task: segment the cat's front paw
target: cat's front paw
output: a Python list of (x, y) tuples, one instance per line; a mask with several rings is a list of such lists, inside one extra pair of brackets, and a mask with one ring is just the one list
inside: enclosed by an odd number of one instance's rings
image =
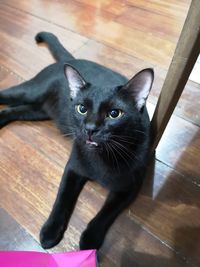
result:
[(63, 237), (65, 229), (63, 226), (59, 226), (55, 224), (51, 223), (47, 223), (49, 222), (47, 221), (42, 228), (40, 232), (40, 240), (41, 246), (45, 249), (49, 249), (53, 247), (59, 243)]
[(98, 250), (101, 246), (104, 240), (104, 234), (102, 234), (100, 233), (102, 232), (97, 229), (92, 227), (88, 227), (82, 234), (80, 240), (79, 246), (81, 250), (94, 249)]

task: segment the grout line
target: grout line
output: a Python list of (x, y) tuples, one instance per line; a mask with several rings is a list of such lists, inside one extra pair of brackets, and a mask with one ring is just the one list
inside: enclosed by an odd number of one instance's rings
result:
[(19, 80), (17, 81), (22, 81), (20, 82), (25, 81), (25, 79), (15, 72), (1, 64), (0, 65), (0, 69), (5, 70), (5, 71), (13, 76), (14, 76)]
[(180, 175), (186, 179), (186, 180), (190, 182), (194, 185), (198, 187), (200, 187), (200, 183), (196, 181), (197, 178), (195, 177), (191, 177), (190, 175), (190, 179), (186, 177), (189, 177), (187, 176), (183, 173), (173, 167), (167, 163), (161, 160), (155, 156), (155, 160), (161, 163), (166, 166), (172, 170), (176, 173)]
[(44, 18), (32, 13), (22, 9), (16, 7), (6, 3), (0, 3), (1, 4), (3, 4), (5, 6), (11, 7), (10, 8), (21, 12), (22, 13), (28, 14), (29, 15), (38, 19), (54, 25), (58, 27), (69, 31), (75, 33), (75, 34), (85, 38), (91, 39), (75, 31), (73, 31), (73, 30), (61, 25), (50, 20)]
[(8, 4), (3, 3), (3, 5), (7, 6), (15, 10), (17, 10), (23, 13), (29, 14), (29, 15), (39, 19), (43, 21), (47, 22), (61, 28), (65, 30), (67, 30), (75, 34), (88, 39), (88, 41), (94, 41), (98, 43), (102, 44), (110, 48), (111, 48), (116, 51), (126, 55), (130, 57), (134, 58), (143, 62), (146, 62), (153, 67), (160, 67), (164, 70), (166, 71), (169, 69), (165, 67), (165, 66), (151, 62), (147, 60), (145, 60), (138, 58), (135, 56), (131, 55), (127, 52), (119, 49), (110, 45), (110, 44), (100, 41), (95, 38), (93, 38), (80, 34), (82, 33), (76, 32), (76, 31), (66, 27), (62, 25), (57, 23), (34, 14), (16, 7)]
[(140, 227), (150, 235), (161, 243), (172, 251), (180, 258), (188, 264), (192, 265), (192, 267), (198, 267), (198, 266), (191, 262), (192, 261), (185, 256), (179, 251), (174, 248), (165, 241), (164, 241), (161, 239), (150, 230), (143, 225), (137, 218), (136, 216), (135, 218), (133, 211), (132, 213), (130, 209), (129, 208), (127, 216), (132, 220)]
[[(12, 214), (11, 212), (10, 214), (10, 211), (4, 207), (1, 206), (0, 208), (8, 214), (12, 219), (13, 220), (16, 222), (21, 229), (23, 231), (32, 239), (36, 242), (43, 252), (48, 252), (49, 254), (48, 250), (43, 249), (39, 241), (33, 236), (31, 232), (27, 231), (29, 230), (23, 226)], [(40, 252), (42, 251), (37, 251)]]
[[(184, 118), (183, 115), (179, 114), (179, 110), (182, 110), (179, 108), (176, 109), (176, 106), (172, 114), (172, 115), (182, 119), (192, 124), (193, 125), (198, 127), (199, 128), (200, 128), (200, 124), (196, 123), (196, 122), (191, 120), (187, 117)], [(158, 102), (159, 96), (157, 97), (156, 104), (155, 103), (153, 100), (152, 98), (151, 100), (151, 96), (150, 94), (147, 100), (147, 102), (148, 102), (154, 106), (154, 107), (156, 106)], [(192, 81), (191, 81), (191, 82), (195, 83)]]
[[(85, 41), (79, 48), (76, 49), (71, 53), (76, 54), (76, 52), (77, 52), (88, 44), (91, 40), (92, 39), (89, 39)], [(75, 59), (76, 59), (76, 58), (75, 57)]]

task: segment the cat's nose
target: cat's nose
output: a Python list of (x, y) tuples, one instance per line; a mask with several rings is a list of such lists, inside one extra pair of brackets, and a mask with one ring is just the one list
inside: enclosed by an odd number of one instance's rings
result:
[(85, 125), (85, 129), (89, 137), (91, 137), (94, 133), (98, 131), (98, 130), (95, 124), (93, 123), (88, 123)]

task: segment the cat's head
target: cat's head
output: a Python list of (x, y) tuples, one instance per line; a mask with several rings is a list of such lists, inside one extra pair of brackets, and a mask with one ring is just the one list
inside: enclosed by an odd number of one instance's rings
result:
[(145, 69), (136, 74), (133, 78), (129, 80), (126, 84), (115, 87), (106, 88), (103, 86), (100, 88), (90, 84), (86, 81), (84, 79), (76, 69), (69, 65), (65, 65), (65, 74), (67, 78), (72, 102), (73, 127), (75, 128), (76, 136), (79, 141), (83, 143), (86, 147), (106, 150), (110, 148), (114, 151), (117, 150), (122, 153), (126, 153), (123, 147), (130, 147), (136, 143), (138, 138), (143, 140), (144, 138), (146, 128), (144, 117), (144, 111), (145, 103), (151, 88), (153, 82), (154, 74), (152, 69)]

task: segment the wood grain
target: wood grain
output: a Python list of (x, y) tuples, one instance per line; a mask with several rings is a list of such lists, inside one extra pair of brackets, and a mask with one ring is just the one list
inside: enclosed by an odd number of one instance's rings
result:
[[(141, 7), (138, 7), (134, 5), (130, 6), (129, 4), (124, 11), (116, 18), (116, 21), (122, 23), (120, 24), (125, 25), (141, 31), (146, 33), (147, 32), (152, 33), (152, 35), (155, 35), (161, 38), (163, 38), (163, 37), (172, 42), (177, 42), (180, 32), (183, 26), (181, 22), (176, 24), (177, 20), (177, 16), (171, 17), (167, 17), (162, 14), (160, 14), (155, 12), (151, 12), (147, 9), (141, 9)], [(146, 21), (146, 23), (142, 22)]]
[[(34, 40), (35, 35), (40, 31), (50, 31), (56, 34), (62, 42), (67, 49), (72, 52), (78, 49), (87, 42), (87, 38), (74, 33), (65, 29), (61, 28), (35, 17), (14, 9), (2, 4), (2, 1), (0, 4), (0, 24), (4, 26), (1, 29), (1, 40), (2, 44), (7, 44), (1, 46), (0, 57), (0, 63), (7, 68), (15, 71), (17, 74), (25, 79), (30, 79), (43, 68), (48, 65), (54, 62), (54, 60), (46, 47), (38, 47)], [(30, 59), (31, 57), (31, 61), (24, 59)]]
[(152, 172), (152, 167), (150, 166), (147, 175), (143, 190), (135, 203), (131, 206), (129, 215), (141, 223), (155, 235), (163, 240), (171, 247), (182, 255), (185, 255), (187, 259), (191, 261), (198, 266), (200, 265), (200, 223), (199, 218), (200, 207), (199, 188), (184, 176), (158, 161), (156, 161), (153, 171), (153, 178), (148, 174)]
[(200, 180), (200, 167), (199, 162), (200, 140), (200, 132), (199, 127), (184, 120), (175, 116), (173, 116), (168, 125), (156, 152), (156, 157), (181, 173), (190, 180), (192, 180), (198, 184), (199, 184)]
[(13, 219), (4, 209), (0, 208), (0, 216), (1, 220), (0, 229), (0, 235), (1, 239), (0, 246), (0, 250), (21, 250), (40, 251), (44, 251), (38, 243), (34, 240), (32, 236), (26, 232), (27, 231)]
[(191, 0), (182, 0), (184, 1), (178, 0), (170, 0), (166, 2), (165, 0), (160, 0), (159, 2), (156, 0), (147, 1), (143, 0), (138, 1), (132, 0), (126, 0), (126, 3), (131, 6), (137, 7), (140, 9), (146, 10), (149, 12), (159, 14), (163, 16), (172, 18), (176, 18), (177, 22), (181, 23), (183, 19), (185, 19)]
[[(48, 17), (50, 22), (55, 23), (70, 30), (77, 32), (88, 37), (104, 43), (121, 51), (148, 61), (155, 64), (155, 63), (163, 66), (168, 66), (169, 64), (175, 48), (175, 44), (166, 38), (166, 39), (148, 32), (143, 32), (139, 30), (129, 27), (108, 18), (110, 17), (100, 16), (89, 6), (81, 6), (72, 1), (68, 1), (63, 9), (64, 1), (56, 2), (46, 10), (45, 6), (48, 2), (46, 0), (36, 6), (32, 2), (27, 4), (27, 1), (21, 1), (20, 9), (27, 12), (44, 19)], [(18, 8), (18, 1), (14, 0), (9, 1), (9, 5)], [(2, 2), (6, 5), (7, 1)], [(162, 47), (162, 49), (158, 49), (158, 47)]]

